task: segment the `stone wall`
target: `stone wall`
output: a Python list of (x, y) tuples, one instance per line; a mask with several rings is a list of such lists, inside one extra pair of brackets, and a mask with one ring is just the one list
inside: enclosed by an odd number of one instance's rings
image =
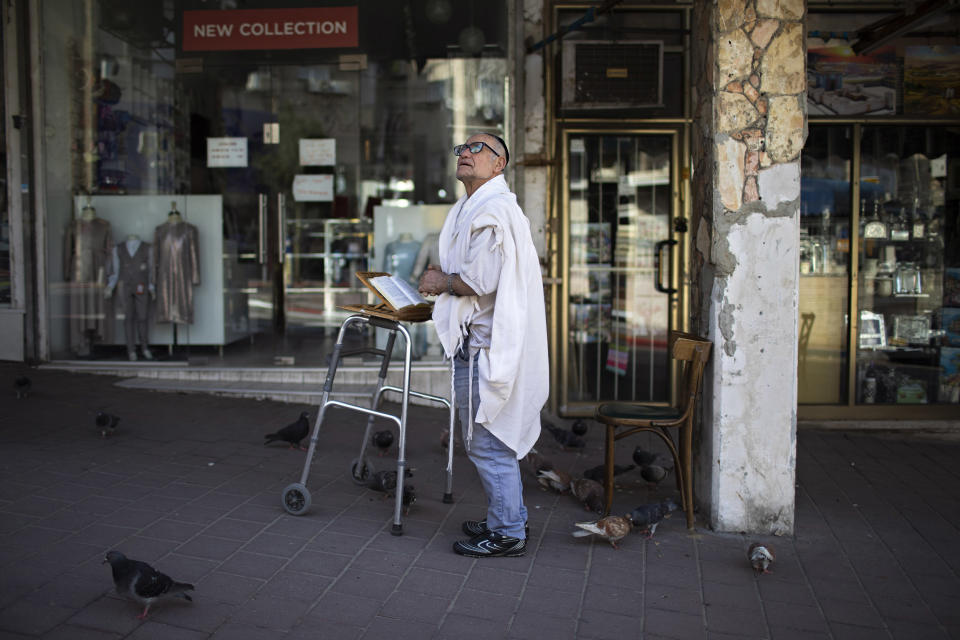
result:
[(720, 0), (714, 3), (696, 3), (693, 39), (694, 56), (693, 214), (691, 328), (714, 340), (714, 351), (705, 383), (697, 454), (698, 502), (708, 510), (711, 525), (719, 530), (789, 533), (793, 527), (796, 409), (796, 363), (800, 154), (806, 136), (804, 14), (804, 0)]

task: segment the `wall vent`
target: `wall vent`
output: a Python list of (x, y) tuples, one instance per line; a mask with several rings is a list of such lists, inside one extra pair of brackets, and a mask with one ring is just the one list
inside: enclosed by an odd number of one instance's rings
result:
[(663, 41), (583, 41), (569, 40), (563, 42), (561, 107), (567, 109), (613, 109), (662, 107)]

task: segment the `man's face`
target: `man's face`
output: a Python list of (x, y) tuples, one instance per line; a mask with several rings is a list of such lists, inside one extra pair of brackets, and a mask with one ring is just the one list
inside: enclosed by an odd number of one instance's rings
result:
[(498, 144), (494, 139), (485, 135), (479, 134), (470, 137), (465, 143), (484, 142), (485, 144), (481, 151), (475, 154), (465, 148), (458, 158), (456, 176), (459, 181), (487, 181), (502, 170), (505, 161), (493, 153), (490, 147), (497, 148)]

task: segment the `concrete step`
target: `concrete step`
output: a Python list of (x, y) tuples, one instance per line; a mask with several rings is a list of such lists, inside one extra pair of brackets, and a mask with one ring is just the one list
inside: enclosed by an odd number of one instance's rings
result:
[[(68, 361), (54, 361), (41, 367), (75, 372), (117, 376), (123, 378), (115, 384), (121, 387), (167, 392), (204, 393), (228, 396), (263, 399), (302, 404), (319, 404), (322, 399), (322, 388), (327, 375), (327, 369), (300, 367), (220, 367), (192, 366), (185, 362), (143, 363)], [(366, 406), (378, 382), (379, 365), (342, 365), (338, 367), (330, 397)], [(441, 362), (418, 362), (411, 365), (411, 389), (427, 394), (448, 398), (450, 394), (450, 370), (448, 364)], [(386, 384), (401, 387), (403, 379), (403, 368), (401, 364), (389, 367)], [(410, 403), (431, 406), (438, 406), (433, 402), (411, 396)], [(384, 399), (399, 401), (399, 393), (386, 393)]]

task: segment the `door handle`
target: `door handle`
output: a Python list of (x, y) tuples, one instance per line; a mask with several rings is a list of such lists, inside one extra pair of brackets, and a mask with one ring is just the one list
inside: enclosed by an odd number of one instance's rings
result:
[(661, 255), (666, 247), (668, 255), (667, 264), (668, 282), (671, 269), (668, 267), (672, 264), (669, 254), (672, 253), (672, 247), (678, 243), (675, 239), (660, 240), (656, 243), (654, 253), (654, 285), (657, 291), (668, 294), (674, 294), (678, 290), (668, 285), (663, 285), (662, 262)]
[(257, 253), (258, 263), (262, 265), (266, 263), (267, 257), (266, 235), (267, 229), (266, 225), (267, 205), (267, 195), (262, 193), (258, 195), (258, 228), (257, 233), (258, 249)]
[(282, 193), (277, 193), (277, 206), (278, 212), (277, 216), (278, 224), (278, 255), (277, 260), (278, 264), (283, 264), (285, 257), (286, 218), (285, 205), (285, 195)]

